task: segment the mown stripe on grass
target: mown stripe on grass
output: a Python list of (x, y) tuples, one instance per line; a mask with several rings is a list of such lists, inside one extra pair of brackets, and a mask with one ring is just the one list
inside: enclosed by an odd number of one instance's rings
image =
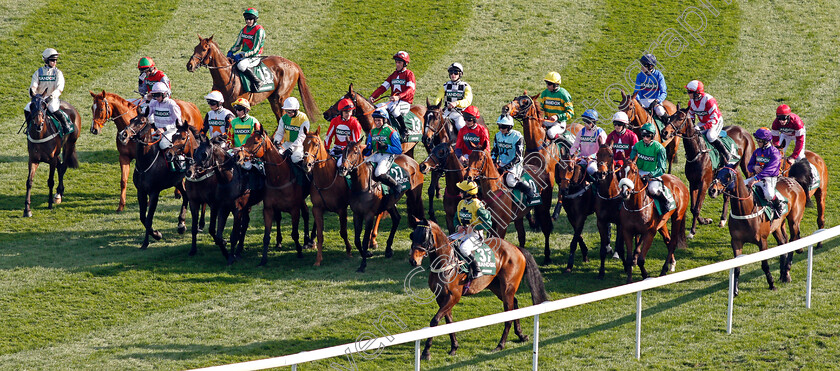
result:
[(29, 14), (47, 5), (48, 1), (40, 2), (28, 2), (12, 0), (4, 0), (0, 2), (0, 30), (0, 35), (7, 35), (14, 30), (19, 28)]

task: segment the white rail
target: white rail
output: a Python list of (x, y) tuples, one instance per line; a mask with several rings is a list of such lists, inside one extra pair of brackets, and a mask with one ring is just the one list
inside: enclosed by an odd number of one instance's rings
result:
[(419, 370), (420, 341), (424, 339), (469, 330), (533, 316), (534, 320), (534, 345), (532, 366), (535, 371), (538, 367), (539, 315), (545, 313), (634, 293), (637, 294), (636, 358), (640, 358), (641, 310), (641, 292), (647, 290), (723, 271), (730, 270), (729, 308), (727, 312), (727, 333), (731, 333), (732, 320), (734, 269), (744, 265), (762, 261), (803, 248), (808, 248), (808, 255), (806, 291), (806, 307), (810, 308), (813, 248), (814, 244), (825, 241), (840, 235), (840, 225), (829, 229), (820, 230), (809, 236), (774, 248), (677, 273), (598, 291), (509, 311), (466, 320), (373, 339), (365, 339), (365, 345), (360, 347), (356, 342), (310, 351), (272, 358), (204, 368), (199, 370), (230, 371), (257, 370), (287, 366), (292, 366), (294, 370), (298, 364), (348, 355), (367, 350), (374, 350), (384, 347), (407, 343), (415, 342), (415, 370)]

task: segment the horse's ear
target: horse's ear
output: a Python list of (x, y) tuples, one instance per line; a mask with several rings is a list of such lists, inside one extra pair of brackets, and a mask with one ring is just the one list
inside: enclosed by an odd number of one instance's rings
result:
[(627, 96), (626, 92), (622, 89), (620, 90), (621, 92), (622, 100), (626, 99), (627, 97)]
[(201, 35), (197, 33), (199, 32), (196, 33), (200, 41), (201, 41), (205, 40), (200, 36)]
[(320, 124), (314, 133), (314, 135), (320, 137)]
[(430, 103), (429, 99), (430, 98), (426, 97), (426, 106), (429, 107), (431, 106)]
[(632, 95), (631, 99), (635, 99), (637, 97), (637, 93), (635, 91)]
[(213, 34), (206, 40), (211, 41), (212, 41), (214, 36), (214, 34)]
[(527, 95), (526, 96), (528, 95), (528, 91), (527, 90), (523, 90), (523, 95)]
[(680, 104), (682, 103), (678, 102), (676, 106), (676, 110), (679, 111), (680, 109)]
[(352, 96), (354, 92), (353, 85), (351, 82), (348, 87), (348, 94)]
[(89, 91), (89, 92), (92, 97), (96, 97), (98, 95), (96, 94), (91, 91)]

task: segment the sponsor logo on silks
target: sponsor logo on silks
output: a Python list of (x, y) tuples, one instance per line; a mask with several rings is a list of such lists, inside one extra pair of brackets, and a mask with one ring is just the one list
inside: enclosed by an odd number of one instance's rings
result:
[(497, 142), (497, 146), (502, 149), (506, 151), (512, 149), (513, 147), (514, 146), (510, 143), (502, 142)]
[(351, 131), (348, 129), (336, 128), (336, 135), (340, 137), (346, 137), (351, 135)]
[(582, 136), (581, 138), (582, 142), (587, 143), (593, 143), (596, 141), (597, 135), (593, 136)]
[(300, 127), (298, 126), (293, 125), (289, 124), (284, 124), (284, 126), (285, 130), (290, 131), (295, 131), (295, 132), (299, 131)]
[(472, 218), (472, 214), (469, 210), (463, 209), (461, 210), (460, 210), (458, 214), (460, 219), (464, 221), (467, 221), (471, 219)]
[(709, 113), (705, 111), (693, 111), (694, 114), (698, 116), (704, 116), (709, 115)]
[(464, 95), (464, 92), (462, 91), (447, 91), (445, 94), (446, 97), (453, 98), (462, 99)]
[(557, 99), (549, 99), (545, 101), (545, 105), (547, 106), (556, 107), (563, 107), (565, 103), (561, 100)]
[(243, 32), (242, 37), (244, 39), (253, 40), (254, 36), (255, 35), (244, 34)]
[(650, 156), (643, 154), (639, 153), (638, 155), (640, 159), (645, 161), (649, 161), (651, 162), (655, 160), (656, 159), (652, 156)]
[(797, 130), (792, 128), (783, 127), (778, 130), (783, 133), (789, 135), (791, 135)]
[(613, 149), (616, 150), (626, 150), (630, 148), (630, 145), (627, 143), (616, 143), (613, 145)]
[(39, 75), (39, 81), (54, 81), (56, 80), (56, 76), (54, 75)]
[(208, 124), (211, 126), (225, 126), (225, 123), (227, 123), (223, 120), (208, 120)]
[(396, 87), (402, 85), (406, 85), (406, 80), (404, 79), (396, 79), (392, 80), (392, 85)]
[(756, 162), (763, 164), (766, 164), (770, 162), (770, 158), (765, 156), (757, 156), (756, 158)]
[(155, 110), (154, 116), (157, 117), (170, 117), (170, 111), (166, 110)]
[(251, 129), (249, 128), (238, 128), (234, 130), (234, 133), (238, 135), (246, 135), (251, 133)]
[(478, 144), (480, 142), (480, 138), (476, 134), (472, 133), (466, 133), (463, 137), (464, 142), (469, 142), (474, 144)]

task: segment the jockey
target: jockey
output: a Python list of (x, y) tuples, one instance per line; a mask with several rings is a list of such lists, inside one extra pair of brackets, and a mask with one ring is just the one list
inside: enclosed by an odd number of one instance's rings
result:
[(631, 130), (627, 130), (627, 126), (629, 123), (629, 119), (626, 113), (619, 111), (613, 115), (612, 120), (614, 127), (614, 131), (607, 136), (606, 145), (610, 146), (614, 154), (614, 161), (618, 167), (623, 166), (624, 159), (628, 158), (634, 145), (639, 141), (635, 133)]
[(577, 135), (574, 143), (569, 153), (578, 155), (580, 157), (578, 164), (586, 169), (587, 174), (591, 176), (597, 171), (597, 163), (595, 157), (600, 146), (606, 143), (607, 135), (605, 131), (597, 126), (599, 116), (596, 110), (592, 109), (587, 109), (582, 116), (585, 126)]
[(776, 119), (773, 121), (771, 130), (772, 138), (772, 144), (781, 149), (782, 155), (784, 154), (791, 143), (795, 143), (793, 151), (790, 156), (785, 159), (789, 164), (793, 164), (797, 160), (805, 158), (805, 153), (804, 149), (806, 130), (802, 121), (798, 115), (791, 113), (791, 109), (788, 105), (782, 104), (776, 109)]
[(169, 97), (170, 93), (168, 86), (162, 82), (158, 82), (152, 88), (150, 95), (153, 99), (149, 105), (147, 120), (153, 124), (157, 132), (163, 135), (159, 143), (160, 149), (166, 149), (172, 146), (171, 140), (176, 131), (176, 126), (180, 126), (182, 123), (181, 109), (177, 103)]
[(391, 94), (387, 105), (387, 109), (391, 116), (394, 116), (398, 124), (399, 133), (402, 139), (406, 134), (406, 129), (403, 115), (410, 111), (410, 107), (413, 102), (416, 86), (416, 80), (412, 71), (406, 68), (410, 62), (410, 58), (408, 53), (404, 51), (398, 51), (393, 57), (395, 64), (395, 70), (371, 95), (369, 99), (371, 103), (389, 88), (391, 89)]
[(500, 173), (504, 173), (504, 180), (506, 185), (510, 188), (519, 190), (526, 197), (525, 204), (529, 204), (536, 197), (535, 192), (527, 183), (523, 182), (520, 178), (523, 171), (523, 153), (524, 147), (522, 134), (518, 131), (513, 129), (514, 121), (509, 115), (500, 115), (496, 122), (500, 130), (495, 134), (491, 157), (498, 168)]
[(463, 112), (463, 116), (467, 126), (459, 130), (455, 148), (455, 153), (459, 158), (463, 164), (467, 164), (469, 155), (475, 150), (487, 150), (489, 146), (489, 136), (487, 128), (485, 126), (477, 124), (477, 120), (481, 116), (476, 106), (469, 106)]
[(138, 92), (141, 94), (142, 98), (136, 103), (143, 109), (147, 108), (152, 99), (149, 95), (154, 85), (159, 82), (164, 83), (171, 91), (171, 84), (169, 79), (163, 71), (157, 69), (153, 60), (149, 57), (142, 57), (138, 62), (137, 68), (140, 72), (138, 79)]
[(300, 166), (303, 156), (303, 141), (310, 128), (310, 123), (307, 115), (300, 111), (300, 105), (297, 99), (293, 97), (289, 97), (284, 101), (282, 109), (286, 112), (278, 122), (278, 127), (273, 136), (277, 148), (287, 156), (291, 158), (292, 162)]
[(555, 140), (560, 139), (561, 135), (566, 129), (566, 122), (574, 117), (573, 103), (570, 95), (565, 89), (560, 87), (561, 77), (559, 73), (552, 71), (547, 74), (544, 79), (547, 87), (540, 95), (538, 99), (546, 119), (542, 122), (547, 129), (546, 134), (550, 140)]
[(229, 110), (223, 107), (222, 104), (224, 101), (223, 95), (218, 91), (215, 90), (205, 96), (206, 101), (210, 108), (210, 109), (205, 116), (202, 133), (206, 134), (211, 138), (225, 134), (225, 136), (230, 129), (232, 120), (235, 118), (234, 114)]
[(242, 146), (252, 134), (256, 126), (261, 124), (256, 118), (249, 115), (251, 107), (249, 101), (244, 98), (240, 98), (232, 103), (236, 117), (231, 122), (231, 127), (232, 135), (229, 140), (231, 141), (231, 147), (236, 148)]
[(484, 203), (476, 197), (478, 193), (478, 185), (472, 181), (465, 180), (458, 183), (457, 186), (461, 191), (462, 198), (457, 207), (457, 212), (453, 221), (457, 229), (456, 233), (448, 237), (452, 240), (460, 242), (458, 245), (459, 252), (464, 258), (470, 269), (468, 276), (468, 281), (473, 280), (481, 274), (478, 264), (472, 255), (473, 251), (482, 246), (484, 237), (483, 231), (490, 228), (491, 222), (491, 216), (489, 212), (485, 207)]
[(363, 154), (368, 156), (367, 162), (376, 164), (373, 176), (374, 180), (377, 180), (383, 184), (389, 186), (396, 193), (398, 186), (397, 182), (389, 173), (390, 168), (396, 155), (402, 154), (402, 149), (399, 136), (390, 126), (385, 124), (388, 120), (388, 110), (384, 107), (378, 107), (372, 114), (375, 127), (372, 128), (367, 138), (367, 144)]
[(689, 96), (689, 112), (693, 121), (696, 117), (699, 122), (697, 128), (698, 131), (705, 135), (707, 140), (710, 142), (723, 158), (723, 164), (728, 163), (732, 156), (722, 141), (719, 140), (720, 133), (723, 127), (723, 118), (717, 105), (716, 99), (708, 94), (704, 93), (704, 86), (702, 82), (698, 80), (691, 80), (685, 87)]
[(436, 105), (445, 100), (444, 116), (449, 118), (454, 125), (456, 133), (466, 125), (463, 118), (461, 111), (472, 104), (473, 96), (471, 86), (467, 83), (461, 80), (463, 73), (463, 66), (457, 62), (451, 64), (448, 69), (450, 81), (443, 84), (434, 103)]
[[(352, 114), (355, 107), (352, 100), (346, 98), (339, 101), (338, 108), (340, 115), (332, 119), (326, 135), (326, 147), (330, 149), (330, 154), (337, 159), (337, 166), (341, 166), (343, 158), (342, 153), (348, 142), (356, 142), (360, 140), (362, 136), (362, 129), (360, 123)], [(333, 146), (330, 148), (331, 142)]]
[(780, 170), (782, 155), (777, 148), (772, 145), (772, 136), (771, 131), (766, 128), (759, 128), (753, 135), (756, 140), (757, 147), (753, 153), (746, 169), (755, 175), (744, 180), (745, 183), (750, 189), (756, 182), (763, 192), (765, 200), (771, 201), (774, 213), (773, 219), (777, 219), (781, 214), (782, 205), (781, 200), (775, 197), (775, 190)]
[(667, 123), (668, 116), (662, 104), (665, 100), (667, 96), (667, 88), (663, 73), (655, 68), (657, 61), (655, 57), (651, 54), (646, 54), (640, 58), (641, 70), (637, 75), (635, 85), (634, 94), (636, 94), (636, 98), (642, 106), (655, 114), (662, 122)]
[(632, 148), (630, 159), (635, 160), (639, 170), (639, 174), (643, 179), (647, 181), (647, 194), (652, 197), (660, 200), (663, 205), (667, 203), (663, 190), (663, 185), (661, 177), (666, 171), (667, 167), (666, 152), (664, 147), (658, 142), (653, 140), (656, 129), (653, 123), (649, 122), (642, 126), (641, 131), (642, 141), (637, 142)]
[[(260, 13), (254, 8), (248, 8), (242, 13), (245, 20), (245, 25), (239, 34), (235, 43), (227, 53), (227, 57), (233, 60), (237, 69), (245, 74), (254, 84), (255, 89), (258, 91), (262, 82), (256, 78), (254, 72), (250, 69), (260, 64), (265, 38), (265, 32), (262, 26), (256, 23)], [(237, 51), (242, 51), (235, 55)]]
[[(63, 91), (65, 84), (63, 74), (56, 66), (59, 53), (54, 48), (47, 48), (42, 53), (42, 59), (45, 65), (39, 68), (33, 73), (29, 90), (30, 96), (41, 94), (47, 106), (49, 113), (59, 121), (62, 127), (63, 135), (71, 132), (75, 129), (74, 124), (70, 122), (68, 117), (60, 111), (60, 96)], [(30, 112), (30, 101), (25, 108), (26, 113)]]

